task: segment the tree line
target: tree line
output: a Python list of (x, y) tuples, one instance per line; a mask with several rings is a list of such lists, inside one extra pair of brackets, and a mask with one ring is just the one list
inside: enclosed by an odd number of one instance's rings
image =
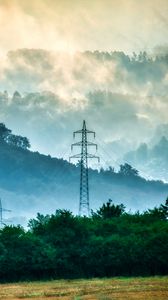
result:
[(127, 212), (123, 204), (115, 205), (111, 199), (95, 212), (92, 211), (89, 218), (85, 217), (74, 216), (69, 210), (56, 210), (55, 214), (49, 215), (43, 215), (38, 213), (36, 218), (29, 221), (28, 230), (26, 230), (20, 226), (6, 226), (0, 230), (0, 282), (7, 282), (25, 280), (42, 280), (47, 279), (70, 278), (108, 277), (113, 276), (141, 276), (164, 275), (168, 274), (168, 197), (166, 203), (142, 213), (138, 211), (134, 213)]
[(26, 150), (30, 148), (30, 143), (27, 137), (21, 137), (23, 136), (13, 134), (11, 130), (6, 127), (4, 123), (0, 123), (0, 143), (4, 143), (4, 142), (10, 145), (11, 146), (17, 147), (22, 149)]

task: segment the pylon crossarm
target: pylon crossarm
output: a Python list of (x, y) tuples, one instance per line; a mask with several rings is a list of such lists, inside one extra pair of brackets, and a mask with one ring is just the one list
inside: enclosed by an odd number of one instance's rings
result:
[(90, 154), (88, 154), (87, 157), (91, 159), (97, 159), (98, 161), (99, 162), (100, 162), (100, 158), (97, 156)]
[(78, 143), (73, 143), (71, 146), (71, 150), (73, 150), (73, 147), (76, 146), (80, 146), (81, 147), (82, 146), (82, 142), (76, 142)]
[(97, 151), (97, 144), (91, 142), (87, 142), (87, 146), (95, 146), (96, 148)]
[(69, 161), (71, 161), (71, 159), (80, 158), (81, 160), (81, 154), (77, 154), (69, 157)]
[(85, 129), (83, 130), (84, 129), (73, 132), (73, 136), (75, 139), (75, 135), (78, 134), (82, 134), (84, 132), (87, 134), (93, 134), (95, 139), (95, 133), (96, 132)]
[(78, 134), (82, 134), (82, 130), (78, 130), (78, 131), (73, 132), (73, 138), (75, 138), (75, 135)]
[[(80, 141), (81, 142), (73, 143), (71, 146), (71, 150), (73, 150), (73, 147), (76, 146), (80, 146), (81, 147), (82, 146), (82, 142)], [(97, 151), (97, 144), (90, 142), (86, 142), (84, 143), (88, 146), (95, 146)]]
[(86, 133), (89, 134), (93, 134), (94, 136), (95, 139), (95, 133), (96, 132), (92, 131), (86, 129)]

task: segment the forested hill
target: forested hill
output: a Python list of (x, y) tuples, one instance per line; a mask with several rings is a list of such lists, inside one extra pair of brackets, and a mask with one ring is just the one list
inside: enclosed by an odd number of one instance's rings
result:
[[(15, 135), (1, 123), (0, 126), (0, 194), (3, 201), (3, 205), (7, 208), (13, 210), (10, 216), (16, 222), (22, 217), (30, 218), (38, 212), (45, 213), (51, 213), (60, 208), (65, 208), (77, 213), (78, 209), (79, 189), (79, 180), (80, 168), (62, 159), (54, 158), (35, 152), (29, 151), (30, 144), (27, 138)], [(95, 209), (101, 206), (103, 202), (110, 198), (116, 203), (120, 202), (126, 205), (127, 209), (140, 210), (156, 206), (163, 202), (166, 198), (168, 194), (168, 185), (160, 181), (148, 181), (138, 175), (138, 171), (133, 169), (130, 165), (126, 164), (121, 166), (119, 171), (115, 172), (113, 168), (109, 168), (109, 170), (89, 170), (90, 188), (90, 200), (91, 208)]]

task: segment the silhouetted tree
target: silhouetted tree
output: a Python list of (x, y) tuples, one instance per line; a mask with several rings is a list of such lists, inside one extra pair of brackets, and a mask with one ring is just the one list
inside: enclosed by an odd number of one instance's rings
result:
[(0, 123), (0, 141), (7, 141), (8, 137), (11, 133), (11, 130), (6, 127), (4, 123)]
[(137, 170), (127, 163), (123, 164), (125, 165), (120, 165), (119, 175), (120, 174), (121, 174), (125, 176), (138, 176), (138, 170)]
[(29, 140), (25, 137), (24, 137), (17, 135), (10, 134), (8, 137), (8, 140), (7, 140), (10, 145), (21, 148), (25, 150), (30, 148), (30, 144)]
[(122, 215), (124, 213), (125, 209), (125, 208), (123, 204), (117, 205), (113, 204), (111, 199), (109, 199), (107, 203), (102, 206), (96, 213), (93, 213), (93, 217), (99, 217), (105, 219), (111, 218), (114, 217), (118, 217)]
[(153, 209), (149, 209), (146, 213), (147, 215), (148, 213), (150, 217), (157, 219), (166, 220), (168, 217), (168, 197), (165, 202), (165, 204), (162, 204), (158, 207), (154, 207)]

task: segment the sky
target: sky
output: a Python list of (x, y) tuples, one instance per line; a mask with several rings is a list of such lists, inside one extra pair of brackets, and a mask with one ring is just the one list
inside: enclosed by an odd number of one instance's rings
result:
[[(71, 152), (71, 144), (79, 140), (73, 140), (73, 131), (81, 129), (82, 123), (85, 118), (88, 129), (96, 131), (96, 141), (90, 140), (98, 144), (98, 153), (92, 153), (100, 156), (100, 166), (88, 163), (93, 167), (106, 167), (110, 165), (119, 168), (119, 164), (127, 162), (124, 157), (129, 157), (128, 152), (132, 150), (136, 157), (138, 147), (144, 142), (152, 150), (164, 134), (168, 139), (168, 123), (167, 119), (168, 103), (168, 0), (0, 0), (0, 123), (2, 122), (16, 134), (25, 136), (30, 140), (31, 150), (55, 157), (60, 157), (68, 160), (68, 156), (76, 154), (78, 150)], [(167, 169), (168, 159), (163, 159), (162, 150), (160, 146), (158, 160), (147, 161), (147, 166), (145, 170), (141, 162), (137, 165), (131, 165), (139, 170), (141, 175), (148, 178), (161, 179), (167, 178)], [(147, 51), (146, 57), (140, 57), (139, 52)], [(3, 197), (11, 199), (12, 194), (7, 195)], [(23, 195), (15, 197), (20, 200)], [(160, 167), (161, 160), (164, 171)], [(100, 54), (101, 50), (108, 53)], [(21, 94), (14, 94), (15, 90)]]
[(0, 0), (0, 42), (1, 40), (0, 54), (3, 55), (10, 50), (21, 48), (39, 48), (51, 50), (58, 50), (70, 52), (89, 50), (103, 50), (107, 51), (116, 50), (121, 50), (128, 53), (135, 51), (146, 50), (151, 51), (158, 45), (165, 45), (167, 42), (166, 37), (168, 34), (168, 22), (167, 18), (168, 12), (168, 0), (140, 0), (91, 0), (93, 1), (84, 0)]
[[(140, 51), (147, 51), (149, 59), (163, 56), (168, 54), (168, 0), (162, 0), (82, 0), (0, 0), (0, 96), (1, 100), (0, 120), (16, 133), (26, 136), (30, 139), (32, 149), (55, 156), (60, 156), (70, 144), (70, 139), (72, 131), (80, 128), (84, 117), (90, 127), (97, 132), (110, 151), (112, 142), (117, 143), (117, 149), (113, 159), (117, 159), (116, 155), (117, 151), (120, 156), (126, 151), (134, 149), (141, 143), (145, 141), (150, 143), (158, 127), (167, 123), (168, 97), (168, 75), (166, 59), (155, 62), (146, 60), (142, 64), (127, 62), (128, 56), (130, 60), (134, 52), (138, 55)], [(96, 55), (83, 55), (83, 51), (117, 51), (121, 52), (110, 61), (103, 58), (99, 59)], [(21, 93), (21, 98), (13, 97), (13, 93), (17, 90)], [(9, 97), (7, 102), (3, 92), (7, 90)]]

